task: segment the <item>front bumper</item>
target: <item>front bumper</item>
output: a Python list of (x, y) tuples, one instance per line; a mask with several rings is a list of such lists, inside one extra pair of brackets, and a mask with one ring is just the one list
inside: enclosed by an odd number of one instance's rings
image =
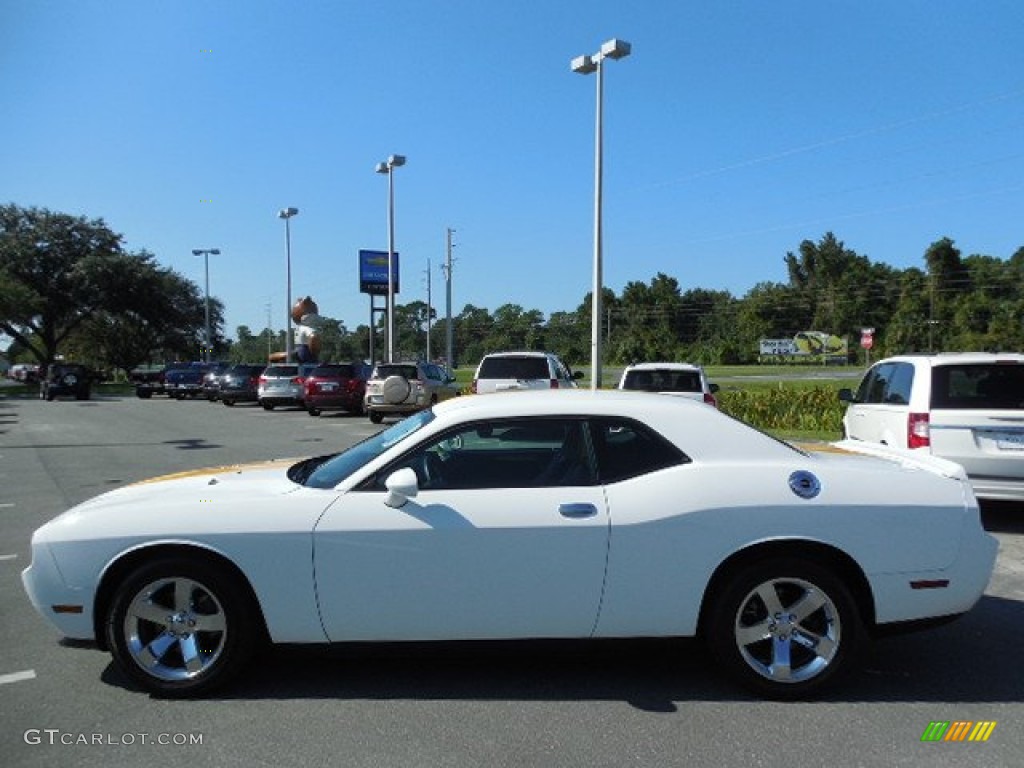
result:
[(32, 562), (22, 573), (22, 583), (30, 601), (40, 615), (54, 626), (66, 637), (81, 640), (94, 640), (92, 609), (94, 602), (93, 590), (70, 587), (66, 584), (49, 547), (43, 543), (34, 543)]

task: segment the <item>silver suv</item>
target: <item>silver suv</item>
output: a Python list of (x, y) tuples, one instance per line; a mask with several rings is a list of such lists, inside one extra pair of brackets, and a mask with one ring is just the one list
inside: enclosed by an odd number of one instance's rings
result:
[(475, 373), (470, 391), (477, 394), (532, 389), (576, 388), (578, 379), (582, 378), (582, 372), (574, 372), (554, 354), (546, 352), (523, 351), (525, 352), (505, 352), (488, 354), (481, 361)]
[(978, 497), (983, 499), (1024, 501), (1024, 354), (952, 353), (927, 356), (908, 355), (882, 359), (868, 370), (855, 393), (848, 389), (839, 390), (839, 398), (849, 404), (843, 419), (844, 435), (851, 439), (879, 443), (906, 450), (922, 450), (963, 465)]
[(266, 410), (272, 410), (279, 405), (289, 405), (304, 407), (305, 379), (317, 366), (316, 364), (273, 364), (268, 366), (259, 377), (257, 393), (258, 402)]
[(364, 403), (371, 422), (380, 423), (385, 415), (406, 415), (429, 407), (438, 402), (460, 394), (454, 378), (438, 365), (424, 362), (405, 362), (401, 363), (378, 363), (366, 384)]

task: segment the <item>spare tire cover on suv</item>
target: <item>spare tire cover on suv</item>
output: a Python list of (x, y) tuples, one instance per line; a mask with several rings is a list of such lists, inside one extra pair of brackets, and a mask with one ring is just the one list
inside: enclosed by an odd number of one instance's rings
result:
[(389, 404), (399, 404), (404, 402), (411, 392), (411, 383), (405, 378), (398, 375), (393, 375), (386, 378), (381, 387), (381, 391), (384, 401)]

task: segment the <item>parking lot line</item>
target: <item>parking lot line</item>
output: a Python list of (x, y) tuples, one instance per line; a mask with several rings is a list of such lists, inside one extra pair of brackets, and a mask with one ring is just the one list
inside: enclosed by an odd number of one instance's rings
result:
[(36, 677), (35, 671), (31, 669), (0, 676), (0, 685), (32, 679)]

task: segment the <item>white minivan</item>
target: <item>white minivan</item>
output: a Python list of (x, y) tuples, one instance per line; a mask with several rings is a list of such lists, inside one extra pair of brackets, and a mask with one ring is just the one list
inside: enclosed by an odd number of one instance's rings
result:
[(1024, 355), (1011, 353), (950, 353), (934, 355), (911, 355), (891, 357), (879, 361), (868, 370), (855, 393), (848, 389), (839, 390), (839, 398), (849, 404), (843, 420), (844, 433), (847, 438), (882, 444), (906, 450), (922, 450), (961, 464), (966, 470), (976, 494), (981, 499), (1024, 501)]

